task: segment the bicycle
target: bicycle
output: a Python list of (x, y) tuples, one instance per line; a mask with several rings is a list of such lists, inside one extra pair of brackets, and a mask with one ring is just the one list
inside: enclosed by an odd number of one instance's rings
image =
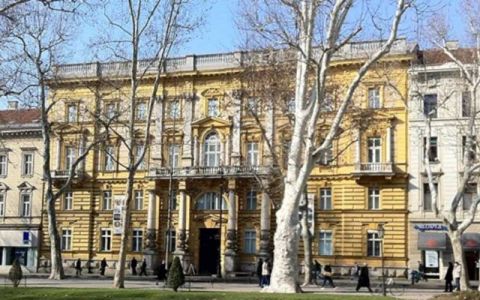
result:
[[(393, 277), (387, 277), (385, 281), (386, 292), (390, 293), (391, 295), (395, 297), (402, 296), (405, 292), (406, 285), (397, 283)], [(382, 293), (383, 291), (383, 283), (379, 283), (376, 287), (375, 286), (374, 293)]]

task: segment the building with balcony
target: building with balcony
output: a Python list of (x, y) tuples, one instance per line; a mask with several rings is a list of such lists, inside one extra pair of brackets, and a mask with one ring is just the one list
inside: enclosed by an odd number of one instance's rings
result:
[[(465, 82), (458, 67), (439, 49), (422, 51), (419, 61), (410, 70), (409, 122), (409, 196), (409, 267), (416, 269), (419, 261), (425, 264), (427, 275), (443, 278), (449, 263), (453, 261), (452, 249), (442, 220), (435, 217), (424, 163), (426, 139), (426, 115), (432, 111), (430, 150), (429, 160), (437, 188), (440, 211), (447, 210), (457, 191), (463, 172), (463, 160), (468, 120), (475, 107), (469, 94), (468, 86)], [(478, 220), (462, 235), (470, 280), (478, 280), (478, 266), (475, 262), (479, 259), (480, 241), (480, 225)], [(475, 175), (466, 190), (457, 213), (459, 221), (468, 216), (473, 197), (477, 194), (477, 179)], [(450, 45), (454, 54), (467, 64), (473, 55), (466, 49), (461, 49), (454, 43)], [(474, 148), (478, 147), (475, 141)]]
[(43, 143), (40, 122), (40, 112), (36, 109), (21, 109), (17, 107), (17, 102), (9, 102), (9, 109), (0, 111), (0, 134), (1, 138), (0, 155), (0, 273), (8, 273), (11, 264), (17, 258), (23, 267), (24, 272), (36, 272), (41, 234), (41, 218), (43, 198), (42, 165), (42, 155)]
[[(151, 136), (146, 157), (136, 175), (131, 223), (128, 259), (146, 257), (151, 266), (166, 258), (166, 251), (183, 259), (186, 268), (193, 268), (200, 274), (216, 274), (219, 267), (224, 274), (255, 270), (255, 264), (259, 257), (268, 257), (272, 254), (275, 209), (279, 207), (281, 199), (275, 184), (279, 180), (291, 133), (290, 97), (277, 99), (281, 105), (267, 105), (254, 93), (245, 76), (247, 63), (256, 53), (230, 53), (173, 58), (166, 61), (160, 89), (162, 94), (155, 103)], [(307, 187), (308, 199), (313, 212), (314, 258), (333, 265), (336, 272), (347, 268), (355, 262), (367, 262), (373, 266), (380, 266), (383, 248), (387, 266), (394, 270), (403, 270), (407, 263), (407, 190), (407, 131), (405, 99), (407, 94), (407, 70), (415, 49), (403, 39), (395, 43), (391, 53), (376, 69), (369, 72), (357, 92), (351, 109), (333, 146), (314, 170)], [(93, 149), (79, 169), (69, 191), (57, 205), (58, 227), (62, 237), (63, 258), (68, 265), (78, 258), (94, 261), (94, 265), (104, 258), (113, 266), (117, 259), (120, 240), (115, 210), (125, 194), (126, 172), (122, 164), (125, 160), (125, 150), (118, 140), (111, 140)], [(72, 162), (99, 131), (88, 112), (101, 111), (105, 117), (116, 116), (121, 120), (122, 113), (129, 110), (123, 97), (128, 93), (128, 62), (67, 65), (58, 66), (56, 80), (49, 86), (59, 101), (52, 113), (57, 125), (52, 143), (55, 150), (52, 161), (54, 179), (59, 183), (63, 182)], [(334, 60), (330, 80), (332, 86), (331, 105), (322, 111), (322, 117), (327, 125), (346, 86), (356, 73), (359, 64), (381, 45), (377, 42), (349, 43)], [(150, 61), (141, 61), (138, 67), (147, 73), (139, 89), (139, 100), (149, 96), (153, 74)], [(137, 128), (141, 136), (145, 106), (137, 106), (138, 115)], [(42, 249), (41, 259), (48, 261), (48, 242)], [(381, 240), (377, 231), (379, 224), (385, 227), (385, 238)]]

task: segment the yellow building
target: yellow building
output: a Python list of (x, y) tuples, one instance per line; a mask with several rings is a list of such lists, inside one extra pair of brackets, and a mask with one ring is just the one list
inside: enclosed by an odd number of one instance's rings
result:
[[(145, 257), (152, 266), (165, 258), (166, 245), (171, 244), (171, 252), (183, 258), (185, 266), (203, 274), (216, 273), (220, 266), (222, 273), (254, 271), (257, 258), (271, 256), (274, 225), (274, 212), (280, 201), (271, 190), (266, 188), (277, 168), (268, 145), (274, 145), (276, 157), (285, 157), (290, 133), (288, 104), (278, 109), (274, 105), (259, 107), (258, 119), (250, 113), (261, 104), (250, 93), (243, 76), (246, 53), (231, 53), (175, 58), (168, 61), (162, 81), (161, 95), (155, 105), (153, 132), (144, 167), (136, 176), (130, 237), (131, 243), (128, 259)], [(388, 57), (366, 76), (355, 96), (354, 104), (330, 153), (314, 170), (308, 185), (308, 198), (314, 207), (314, 259), (334, 265), (334, 272), (342, 272), (355, 262), (365, 262), (378, 267), (381, 262), (381, 240), (377, 231), (379, 224), (385, 228), (384, 249), (386, 266), (393, 270), (405, 268), (407, 261), (407, 130), (405, 101), (407, 94), (407, 73), (412, 53), (405, 40), (399, 40)], [(111, 140), (92, 151), (80, 169), (70, 190), (58, 206), (58, 227), (62, 237), (63, 258), (68, 266), (78, 258), (95, 261), (94, 266), (105, 257), (113, 267), (117, 258), (120, 241), (114, 218), (115, 203), (121, 200), (125, 191), (126, 173), (121, 166), (125, 152), (118, 141)], [(129, 110), (124, 99), (128, 91), (128, 63), (92, 64), (58, 66), (58, 78), (51, 86), (52, 94), (59, 102), (52, 114), (57, 121), (56, 135), (52, 147), (55, 151), (52, 161), (56, 183), (61, 183), (71, 161), (102, 129), (93, 125), (91, 112), (100, 111), (107, 117)], [(329, 80), (340, 95), (356, 72), (360, 62), (370, 53), (378, 48), (377, 41), (347, 45), (344, 56), (335, 58)], [(140, 98), (149, 96), (152, 78), (147, 75), (140, 87)], [(137, 106), (138, 131), (141, 135), (145, 107)], [(42, 265), (48, 266), (48, 241), (44, 240), (41, 256)], [(326, 107), (324, 122), (328, 124), (331, 113)], [(169, 193), (175, 200), (169, 206)], [(119, 159), (120, 164), (111, 159), (111, 155)]]

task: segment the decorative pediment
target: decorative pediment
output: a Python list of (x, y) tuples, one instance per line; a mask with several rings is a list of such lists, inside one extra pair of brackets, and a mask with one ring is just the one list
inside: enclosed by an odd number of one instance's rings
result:
[(18, 189), (22, 191), (26, 191), (28, 192), (32, 191), (36, 189), (34, 186), (27, 182), (25, 182), (21, 183), (18, 187)]
[(225, 94), (222, 91), (217, 88), (211, 88), (204, 90), (201, 94), (202, 96), (206, 98), (219, 97), (223, 96)]
[(211, 117), (211, 116), (192, 122), (192, 127), (212, 127), (216, 128), (221, 127), (227, 127), (231, 126), (231, 122), (227, 120), (221, 118), (215, 117)]
[(1, 182), (0, 183), (0, 192), (5, 192), (10, 189), (5, 183)]

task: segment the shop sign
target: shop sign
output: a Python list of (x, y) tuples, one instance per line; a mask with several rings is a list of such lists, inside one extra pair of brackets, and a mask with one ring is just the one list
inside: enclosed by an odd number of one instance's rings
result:
[(436, 251), (426, 250), (425, 253), (425, 264), (427, 268), (438, 268), (439, 266), (438, 260), (439, 262), (438, 252)]
[(427, 231), (446, 231), (448, 230), (446, 226), (445, 225), (437, 224), (418, 224), (414, 226), (415, 229), (422, 232)]

